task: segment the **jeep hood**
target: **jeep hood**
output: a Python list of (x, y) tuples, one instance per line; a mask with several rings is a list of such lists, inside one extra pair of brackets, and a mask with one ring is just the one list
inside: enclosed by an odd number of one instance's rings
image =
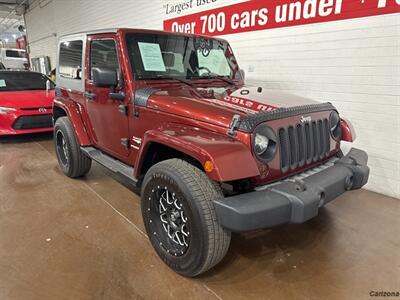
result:
[(264, 88), (248, 86), (235, 87), (209, 87), (205, 88), (201, 87), (179, 86), (174, 86), (165, 87), (153, 87), (156, 91), (150, 95), (147, 103), (147, 107), (169, 113), (225, 127), (229, 127), (232, 119), (235, 114), (242, 116), (253, 114), (264, 111), (269, 111), (277, 109), (318, 103), (318, 102), (305, 98), (289, 94), (264, 89)]

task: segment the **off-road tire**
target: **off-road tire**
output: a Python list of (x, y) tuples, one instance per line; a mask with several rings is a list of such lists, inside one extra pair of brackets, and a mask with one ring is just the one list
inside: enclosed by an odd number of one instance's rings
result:
[[(74, 178), (83, 176), (88, 173), (91, 167), (92, 162), (90, 158), (85, 155), (80, 149), (80, 147), (76, 140), (76, 138), (71, 124), (68, 117), (61, 117), (57, 119), (54, 128), (54, 138), (55, 148), (59, 165), (64, 174), (69, 177)], [(66, 151), (64, 152), (60, 144), (60, 139), (63, 138), (65, 142), (66, 147)]]
[[(179, 274), (189, 277), (194, 277), (207, 271), (221, 261), (228, 251), (231, 237), (231, 233), (218, 223), (214, 207), (213, 200), (223, 197), (221, 190), (218, 185), (211, 181), (203, 171), (187, 162), (179, 159), (170, 159), (159, 163), (151, 167), (144, 177), (141, 196), (141, 204), (142, 214), (147, 233), (152, 244), (159, 257), (171, 268)], [(189, 231), (189, 242), (183, 254), (176, 255), (171, 252), (163, 241), (168, 238), (168, 234), (158, 229), (157, 222), (162, 225), (160, 216), (154, 215), (154, 211), (159, 204), (154, 202), (160, 198), (155, 198), (157, 189), (170, 190), (180, 202), (186, 215)]]

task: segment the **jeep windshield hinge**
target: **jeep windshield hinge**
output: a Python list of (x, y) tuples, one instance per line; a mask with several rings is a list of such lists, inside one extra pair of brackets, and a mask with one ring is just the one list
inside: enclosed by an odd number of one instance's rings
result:
[(231, 136), (235, 136), (235, 133), (237, 129), (239, 126), (241, 120), (240, 119), (240, 115), (234, 115), (232, 119), (227, 133)]
[(121, 141), (121, 145), (125, 148), (129, 149), (129, 139), (127, 138), (122, 138)]
[(127, 116), (127, 111), (128, 113), (127, 106), (125, 105), (119, 105), (118, 107), (118, 111), (122, 114), (126, 116)]

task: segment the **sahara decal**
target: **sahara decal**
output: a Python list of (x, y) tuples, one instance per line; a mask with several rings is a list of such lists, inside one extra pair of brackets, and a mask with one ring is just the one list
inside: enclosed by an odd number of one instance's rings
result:
[(272, 106), (265, 104), (260, 103), (252, 100), (240, 97), (228, 96), (224, 97), (226, 98), (218, 99), (208, 99), (206, 98), (205, 100), (221, 105), (233, 108), (244, 112), (247, 113), (253, 114), (264, 111), (269, 111), (277, 109), (277, 107)]

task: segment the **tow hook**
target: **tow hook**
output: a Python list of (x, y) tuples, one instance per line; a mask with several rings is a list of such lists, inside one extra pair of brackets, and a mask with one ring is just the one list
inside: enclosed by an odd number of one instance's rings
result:
[(300, 192), (303, 192), (307, 190), (307, 189), (306, 185), (304, 181), (300, 179), (296, 179), (295, 181), (296, 185), (296, 190)]
[(231, 136), (235, 136), (235, 133), (239, 125), (241, 120), (240, 119), (240, 115), (234, 115), (232, 119), (227, 133)]

